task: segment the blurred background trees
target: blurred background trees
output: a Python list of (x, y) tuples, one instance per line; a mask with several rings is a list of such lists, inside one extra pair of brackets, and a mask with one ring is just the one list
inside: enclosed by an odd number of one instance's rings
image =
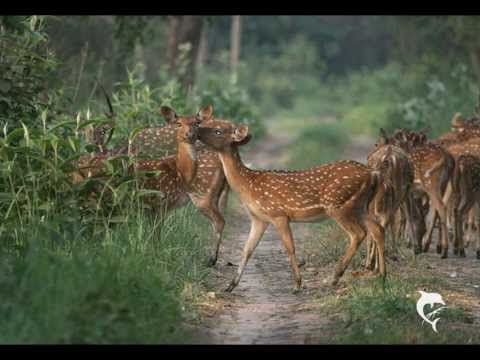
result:
[[(480, 79), (480, 44), (477, 39), (480, 21), (478, 16), (284, 16), (53, 16), (35, 17), (3, 16), (1, 20), (1, 65), (5, 75), (0, 84), (0, 114), (1, 118), (17, 118), (16, 109), (27, 110), (27, 96), (34, 102), (48, 89), (61, 89), (62, 101), (68, 104), (72, 113), (96, 100), (99, 81), (110, 91), (128, 80), (131, 72), (139, 81), (153, 89), (176, 82), (178, 91), (192, 99), (191, 104), (218, 97), (227, 102), (238, 103), (238, 108), (247, 107), (252, 110), (251, 116), (273, 117), (277, 113), (308, 117), (320, 117), (326, 114), (333, 115), (353, 131), (374, 131), (380, 125), (388, 127), (405, 126), (445, 129), (453, 112), (470, 113), (475, 103)], [(27, 83), (14, 78), (36, 73)], [(226, 109), (231, 106), (220, 101), (219, 107)], [(236, 116), (225, 112), (225, 116)]]

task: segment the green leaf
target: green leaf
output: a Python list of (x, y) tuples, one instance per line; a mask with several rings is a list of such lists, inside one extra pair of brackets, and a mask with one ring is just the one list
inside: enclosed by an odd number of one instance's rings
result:
[(4, 79), (0, 79), (0, 92), (7, 93), (11, 88), (12, 87), (11, 82)]

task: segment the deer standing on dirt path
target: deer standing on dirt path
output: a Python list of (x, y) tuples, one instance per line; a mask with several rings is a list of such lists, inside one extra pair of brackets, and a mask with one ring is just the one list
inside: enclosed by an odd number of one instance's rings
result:
[(422, 191), (426, 193), (430, 201), (430, 205), (433, 209), (433, 220), (427, 224), (427, 230), (424, 241), (424, 246), (423, 251), (428, 252), (432, 237), (433, 229), (437, 215), (440, 219), (441, 236), (437, 249), (437, 253), (442, 253), (441, 258), (448, 258), (447, 212), (443, 197), (445, 190), (453, 172), (454, 164), (454, 160), (452, 156), (440, 146), (427, 141), (425, 133), (416, 133), (409, 130), (403, 129), (397, 131), (391, 139), (393, 144), (400, 147), (407, 152), (414, 167), (414, 191)]
[[(380, 128), (380, 135), (377, 143), (374, 149), (367, 155), (367, 163), (370, 168), (380, 171), (380, 184), (379, 188), (370, 204), (370, 210), (374, 215), (382, 227), (392, 229), (392, 223), (397, 211), (401, 211), (406, 216), (406, 223), (411, 227), (411, 237), (415, 234), (414, 225), (414, 220), (411, 215), (412, 213), (412, 203), (410, 190), (413, 186), (414, 176), (414, 168), (408, 157), (407, 153), (397, 146), (390, 144), (387, 136), (384, 130)], [(367, 236), (367, 247), (366, 268), (372, 270), (378, 267), (378, 258), (376, 251), (375, 243)], [(393, 248), (396, 255), (396, 241), (394, 232), (390, 231)], [(419, 238), (415, 247), (416, 252), (421, 252), (421, 238)]]
[[(467, 217), (467, 213), (474, 217), (474, 221), (470, 222), (469, 226), (476, 229), (477, 253), (477, 258), (480, 258), (480, 237), (478, 224), (476, 220), (478, 220), (478, 208), (480, 205), (480, 143), (467, 141), (466, 143), (455, 144), (448, 147), (447, 151), (452, 154), (455, 160), (455, 168), (452, 180), (452, 193), (450, 198), (449, 207), (453, 213), (454, 243), (454, 254), (465, 257), (464, 244), (463, 222)], [(475, 227), (472, 223), (477, 223)]]
[(223, 120), (213, 120), (200, 125), (198, 132), (199, 139), (218, 153), (228, 182), (231, 188), (238, 193), (251, 221), (250, 234), (244, 246), (241, 262), (237, 274), (225, 291), (231, 292), (238, 284), (248, 261), (270, 223), (274, 225), (280, 235), (288, 254), (294, 278), (294, 291), (301, 289), (301, 277), (295, 254), (294, 242), (289, 222), (318, 222), (327, 218), (332, 218), (350, 235), (350, 244), (345, 255), (337, 265), (332, 283), (337, 284), (362, 241), (369, 234), (373, 237), (379, 251), (380, 265), (380, 272), (384, 280), (386, 274), (384, 255), (384, 230), (368, 212), (368, 205), (377, 190), (378, 174), (363, 164), (353, 161), (340, 161), (300, 171), (273, 170), (269, 171), (253, 170), (245, 166), (240, 157), (238, 147), (249, 142), (251, 136), (246, 125), (237, 125)]

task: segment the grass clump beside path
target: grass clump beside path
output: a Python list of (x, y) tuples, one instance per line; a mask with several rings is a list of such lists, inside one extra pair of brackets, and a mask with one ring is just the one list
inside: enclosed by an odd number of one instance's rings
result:
[(206, 235), (204, 224), (193, 211), (191, 206), (171, 214), (161, 221), (145, 214), (134, 215), (126, 222), (104, 230), (101, 234), (92, 235), (88, 229), (66, 219), (58, 219), (47, 222), (36, 221), (15, 236), (14, 241), (3, 241), (1, 245), (0, 290), (2, 301), (0, 305), (0, 319), (2, 326), (0, 333), (0, 343), (24, 344), (29, 343), (93, 343), (98, 344), (121, 343), (179, 343), (188, 341), (188, 331), (181, 325), (187, 303), (181, 298), (187, 285), (201, 283), (206, 273), (205, 261)]

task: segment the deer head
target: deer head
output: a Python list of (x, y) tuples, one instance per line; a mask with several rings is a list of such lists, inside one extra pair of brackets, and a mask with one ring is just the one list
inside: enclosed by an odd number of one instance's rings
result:
[(249, 129), (247, 125), (243, 124), (238, 125), (222, 120), (212, 120), (205, 124), (201, 124), (198, 130), (198, 137), (203, 143), (215, 150), (220, 151), (233, 146), (241, 146), (247, 144), (251, 139), (251, 134), (248, 133)]

